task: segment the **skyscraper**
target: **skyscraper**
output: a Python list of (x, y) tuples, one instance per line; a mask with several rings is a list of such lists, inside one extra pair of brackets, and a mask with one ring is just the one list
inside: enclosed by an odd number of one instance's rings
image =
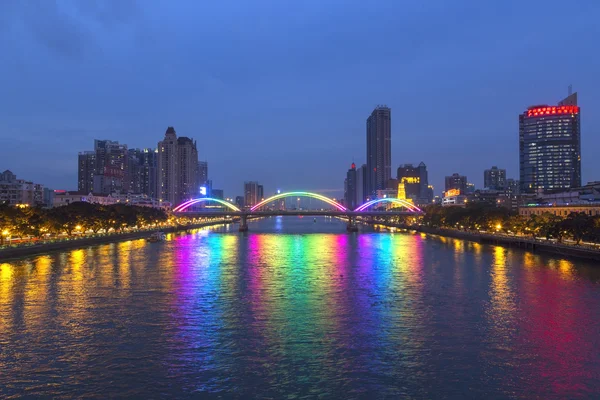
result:
[(93, 187), (94, 177), (96, 169), (96, 151), (85, 151), (79, 153), (78, 158), (78, 191), (89, 193), (93, 191)]
[(356, 191), (357, 207), (365, 203), (368, 196), (366, 179), (367, 173), (367, 168), (366, 164), (361, 165), (356, 171)]
[(93, 178), (93, 193), (109, 194), (117, 192), (126, 192), (128, 188), (126, 177), (128, 151), (127, 145), (121, 144), (117, 141), (105, 140), (94, 140), (94, 147), (96, 165)]
[(367, 136), (367, 187), (368, 195), (373, 196), (379, 190), (385, 189), (388, 181), (391, 177), (391, 109), (386, 106), (377, 106), (367, 120), (366, 126)]
[(505, 189), (506, 185), (506, 169), (500, 169), (496, 166), (494, 166), (490, 169), (484, 170), (484, 188), (499, 190)]
[(245, 181), (244, 184), (244, 207), (252, 207), (260, 201), (259, 192), (260, 191), (258, 182), (254, 181)]
[(165, 134), (164, 140), (159, 142), (157, 149), (158, 153), (157, 166), (157, 183), (159, 199), (165, 201), (169, 201), (173, 206), (179, 204), (183, 201), (199, 196), (198, 177), (199, 172), (198, 155), (196, 144), (192, 139), (185, 137), (177, 137), (176, 133), (173, 127), (169, 127)]
[(539, 105), (530, 107), (523, 113), (519, 115), (519, 147), (520, 177), (521, 193), (534, 193), (538, 191), (549, 191), (562, 190), (581, 186), (581, 154), (580, 131), (580, 109), (577, 105), (577, 93), (573, 93), (563, 100), (559, 102), (557, 106)]
[(207, 161), (199, 161), (198, 186), (200, 187), (205, 186), (207, 185), (208, 177), (208, 165)]
[(344, 195), (345, 205), (348, 209), (353, 210), (357, 207), (357, 172), (355, 163), (351, 163), (351, 168), (347, 171), (345, 183), (345, 191)]

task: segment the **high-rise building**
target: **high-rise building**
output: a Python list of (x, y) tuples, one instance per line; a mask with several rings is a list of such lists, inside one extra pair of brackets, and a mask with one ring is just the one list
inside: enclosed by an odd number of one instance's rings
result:
[(178, 167), (178, 180), (179, 202), (198, 197), (199, 194), (198, 177), (199, 170), (198, 157), (196, 142), (187, 137), (177, 137)]
[(126, 182), (127, 192), (132, 193), (142, 193), (141, 187), (142, 181), (141, 149), (129, 149), (128, 152), (127, 163), (127, 167), (125, 171)]
[(160, 200), (169, 202), (173, 205), (179, 204), (185, 200), (191, 199), (199, 196), (198, 176), (199, 172), (198, 154), (196, 143), (192, 139), (185, 137), (177, 137), (176, 133), (173, 127), (169, 127), (166, 132), (163, 140), (158, 143), (157, 176), (158, 176), (157, 183), (159, 198)]
[(96, 151), (85, 151), (79, 153), (78, 158), (78, 191), (89, 193), (93, 191), (94, 177), (96, 169)]
[(368, 195), (372, 196), (376, 194), (377, 190), (381, 190), (385, 189), (388, 181), (391, 177), (391, 109), (386, 106), (377, 106), (368, 118), (366, 123), (367, 139), (367, 187)]
[(146, 148), (140, 151), (139, 159), (141, 167), (140, 188), (140, 193), (144, 194), (153, 199), (158, 198), (157, 185), (157, 158), (158, 153), (157, 150)]
[(364, 204), (367, 200), (368, 195), (367, 184), (367, 168), (366, 164), (364, 164), (358, 168), (357, 167), (356, 174), (356, 192), (357, 206)]
[(204, 186), (205, 188), (208, 180), (208, 165), (207, 161), (199, 161), (198, 164), (199, 165), (198, 170), (199, 170), (198, 177), (198, 186), (200, 187)]
[(415, 204), (429, 204), (431, 201), (428, 188), (428, 174), (426, 166), (422, 161), (416, 168), (411, 164), (404, 164), (399, 166), (397, 170), (397, 181), (404, 184), (404, 190), (406, 194), (406, 198), (412, 199)]
[(252, 207), (260, 201), (259, 192), (259, 186), (258, 182), (254, 181), (245, 181), (244, 184), (244, 207)]
[(539, 105), (530, 107), (523, 113), (519, 115), (519, 147), (520, 177), (521, 193), (533, 193), (541, 191), (558, 191), (581, 186), (581, 154), (580, 131), (580, 109), (577, 105), (577, 93), (573, 93), (563, 100), (559, 102), (557, 106)]
[(353, 210), (357, 207), (357, 172), (355, 163), (351, 163), (351, 168), (347, 171), (345, 183), (345, 191), (344, 195), (345, 205), (348, 209)]
[(445, 177), (445, 191), (450, 191), (448, 190), (454, 189), (459, 190), (459, 194), (463, 194), (467, 193), (467, 177), (457, 174), (459, 173), (454, 173), (453, 175)]
[(126, 192), (128, 189), (128, 183), (126, 177), (128, 152), (127, 145), (121, 144), (117, 141), (105, 140), (94, 140), (95, 166), (93, 176), (93, 187), (91, 191), (101, 194), (110, 194), (116, 192)]
[(490, 169), (484, 170), (484, 188), (499, 190), (505, 189), (506, 185), (506, 169), (500, 169), (496, 166), (494, 166)]
[(259, 202), (263, 200), (264, 200), (264, 186), (259, 184), (257, 188), (257, 201)]

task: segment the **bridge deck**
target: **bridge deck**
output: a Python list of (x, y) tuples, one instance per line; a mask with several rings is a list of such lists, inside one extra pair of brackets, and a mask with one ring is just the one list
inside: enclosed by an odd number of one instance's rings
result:
[(208, 211), (186, 212), (176, 212), (175, 215), (190, 216), (204, 216), (208, 217), (231, 216), (288, 216), (333, 216), (348, 217), (371, 216), (388, 216), (411, 215), (419, 215), (420, 213), (408, 211), (348, 211), (326, 210), (274, 210), (270, 211)]

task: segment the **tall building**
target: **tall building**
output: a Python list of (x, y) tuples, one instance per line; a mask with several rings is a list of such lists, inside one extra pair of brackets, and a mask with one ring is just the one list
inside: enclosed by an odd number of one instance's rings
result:
[(366, 123), (367, 139), (367, 191), (369, 196), (375, 195), (377, 191), (385, 189), (388, 181), (391, 177), (391, 109), (386, 106), (377, 106), (368, 118)]
[(557, 106), (539, 105), (530, 107), (523, 113), (519, 115), (519, 147), (520, 177), (521, 193), (533, 193), (541, 191), (558, 191), (581, 186), (581, 154), (580, 131), (580, 109), (577, 105), (577, 93), (573, 93), (563, 100), (559, 102)]
[(264, 186), (259, 184), (257, 188), (257, 201), (259, 202), (263, 200), (264, 198)]
[(407, 198), (412, 199), (415, 204), (428, 204), (431, 202), (430, 195), (428, 188), (428, 174), (426, 166), (422, 161), (416, 168), (413, 164), (404, 164), (399, 166), (397, 170), (397, 179), (400, 184), (404, 183), (404, 190)]
[(140, 171), (141, 175), (140, 180), (140, 193), (144, 194), (153, 199), (158, 198), (157, 185), (157, 158), (158, 153), (157, 150), (147, 148), (142, 150), (141, 149), (139, 162), (141, 166)]
[(157, 166), (158, 171), (157, 190), (160, 200), (169, 202), (173, 205), (177, 205), (186, 200), (199, 196), (198, 178), (199, 170), (198, 155), (196, 143), (192, 139), (185, 137), (177, 137), (176, 132), (173, 127), (169, 127), (166, 132), (163, 140), (158, 143), (157, 149), (158, 153)]
[(259, 192), (259, 186), (258, 182), (254, 181), (245, 181), (244, 184), (244, 207), (252, 207), (260, 201)]
[(177, 137), (178, 169), (178, 187), (179, 197), (177, 203), (190, 199), (195, 198), (199, 196), (198, 176), (199, 172), (198, 155), (196, 142), (187, 137)]
[(459, 195), (467, 193), (467, 177), (457, 174), (459, 173), (454, 173), (453, 175), (445, 177), (445, 191), (450, 191), (448, 190), (455, 189), (460, 191)]
[(141, 153), (141, 149), (129, 149), (127, 159), (127, 167), (125, 171), (126, 183), (127, 188), (127, 192), (132, 193), (141, 193), (142, 176)]
[(499, 190), (505, 189), (506, 185), (506, 169), (500, 169), (496, 166), (494, 166), (490, 169), (484, 170), (484, 188)]
[(117, 141), (105, 140), (95, 140), (94, 145), (95, 159), (96, 163), (93, 178), (93, 187), (91, 191), (101, 194), (110, 194), (116, 192), (126, 192), (128, 189), (128, 184), (126, 176), (128, 152), (127, 145), (121, 144)]
[(78, 158), (78, 191), (89, 193), (93, 191), (94, 177), (96, 169), (96, 151), (85, 151), (79, 153)]
[(357, 167), (356, 174), (356, 192), (357, 206), (364, 204), (369, 196), (367, 188), (367, 168), (366, 164), (364, 164), (358, 168)]
[(351, 163), (351, 168), (347, 171), (345, 185), (345, 191), (344, 195), (345, 205), (348, 209), (353, 210), (358, 206), (357, 201), (357, 172), (355, 163)]
[(208, 165), (207, 161), (199, 161), (198, 185), (199, 187), (206, 186), (208, 179)]

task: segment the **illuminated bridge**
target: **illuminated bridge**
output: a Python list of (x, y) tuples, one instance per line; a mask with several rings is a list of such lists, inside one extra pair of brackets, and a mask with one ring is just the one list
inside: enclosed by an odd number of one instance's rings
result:
[[(273, 216), (329, 216), (344, 217), (348, 219), (347, 230), (356, 232), (356, 217), (412, 215), (422, 214), (422, 210), (406, 200), (393, 198), (374, 199), (353, 210), (348, 209), (336, 201), (325, 196), (309, 192), (288, 192), (278, 194), (263, 200), (249, 209), (242, 210), (235, 205), (225, 200), (206, 197), (189, 200), (172, 209), (175, 214), (190, 214), (210, 217), (229, 216), (240, 217), (240, 231), (248, 231), (247, 221), (248, 217)], [(306, 197), (320, 200), (334, 208), (330, 210), (296, 210), (264, 209), (280, 199)], [(215, 202), (227, 208), (226, 210), (203, 209), (202, 211), (191, 211), (193, 206), (205, 202)], [(401, 207), (403, 210), (387, 210), (383, 211), (371, 210), (374, 205), (390, 204)]]

